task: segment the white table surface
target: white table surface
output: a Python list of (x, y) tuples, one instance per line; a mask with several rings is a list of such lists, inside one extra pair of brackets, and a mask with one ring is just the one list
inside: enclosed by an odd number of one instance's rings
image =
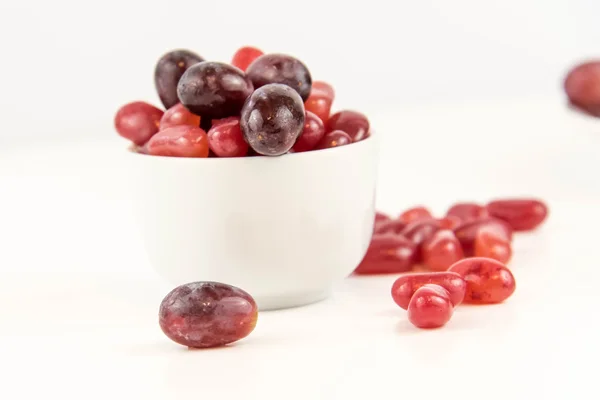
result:
[(145, 258), (127, 207), (127, 181), (121, 158), (123, 143), (108, 131), (106, 139), (20, 144), (0, 149), (0, 399), (8, 399), (340, 399), (384, 399), (457, 397), (478, 399), (593, 398), (598, 393), (596, 381), (599, 347), (600, 273), (598, 228), (600, 221), (600, 122), (566, 110), (560, 100), (532, 98), (485, 104), (465, 104), (432, 108), (387, 110), (371, 117), (382, 139), (378, 202), (382, 210), (397, 213), (407, 206), (423, 202), (439, 213), (455, 200), (483, 200), (502, 195), (535, 195), (549, 200), (550, 218), (538, 232), (516, 236), (511, 266), (517, 281), (517, 293), (504, 304), (484, 307), (460, 306), (446, 328), (433, 331), (417, 330), (408, 323), (405, 312), (392, 303), (388, 290), (396, 276), (350, 278), (340, 283), (331, 299), (308, 307), (260, 314), (256, 330), (247, 339), (227, 348), (192, 352), (169, 341), (157, 327), (158, 303), (171, 288), (156, 278)]

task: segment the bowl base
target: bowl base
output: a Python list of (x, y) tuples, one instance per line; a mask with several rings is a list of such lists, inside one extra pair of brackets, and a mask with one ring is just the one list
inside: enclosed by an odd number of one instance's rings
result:
[(269, 311), (293, 308), (307, 305), (322, 301), (329, 297), (331, 293), (330, 288), (325, 290), (314, 291), (288, 295), (283, 295), (263, 297), (255, 297), (259, 311)]

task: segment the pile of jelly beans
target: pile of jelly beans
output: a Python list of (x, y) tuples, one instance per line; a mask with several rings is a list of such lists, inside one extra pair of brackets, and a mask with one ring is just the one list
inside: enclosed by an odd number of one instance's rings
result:
[(132, 142), (137, 153), (159, 156), (207, 158), (214, 157), (274, 156), (337, 147), (360, 141), (371, 135), (369, 121), (362, 113), (350, 110), (344, 110), (331, 114), (335, 93), (332, 86), (322, 81), (313, 81), (307, 66), (296, 58), (283, 54), (264, 54), (261, 50), (251, 47), (243, 47), (234, 54), (231, 63), (207, 61), (196, 53), (186, 50), (173, 50), (163, 55), (155, 65), (154, 82), (158, 95), (166, 111), (146, 102), (136, 101), (122, 106), (117, 112), (114, 122), (117, 133)]
[[(512, 295), (516, 288), (515, 278), (507, 266), (512, 254), (511, 244), (514, 232), (531, 231), (541, 225), (548, 215), (548, 208), (542, 201), (535, 199), (499, 199), (484, 205), (473, 203), (458, 203), (451, 207), (443, 217), (437, 218), (422, 206), (412, 208), (393, 218), (381, 213), (376, 214), (373, 234), (370, 246), (364, 258), (355, 271), (356, 275), (403, 273), (392, 285), (391, 297), (398, 306), (408, 311), (408, 319), (415, 327), (426, 329), (443, 327), (450, 319), (455, 307), (462, 303), (475, 304), (490, 304), (501, 303)], [(258, 309), (252, 296), (237, 287), (215, 282), (194, 282), (177, 287), (166, 296), (161, 304), (159, 314), (160, 327), (169, 338), (182, 345), (199, 348), (220, 346), (239, 340), (250, 334), (256, 325)], [(406, 273), (418, 268), (421, 272)]]
[(507, 265), (512, 255), (513, 232), (531, 231), (538, 227), (548, 216), (548, 208), (542, 201), (535, 199), (498, 199), (483, 205), (475, 203), (459, 203), (452, 206), (442, 218), (436, 218), (423, 206), (414, 207), (393, 218), (381, 213), (376, 214), (373, 236), (367, 253), (354, 273), (359, 275), (370, 274), (403, 273), (418, 269), (428, 271), (406, 274), (397, 279), (391, 290), (392, 297), (399, 306), (408, 310), (408, 319), (416, 326), (422, 328), (435, 328), (443, 326), (451, 317), (455, 306), (461, 303), (482, 304), (500, 303), (512, 295), (516, 287), (515, 279)]

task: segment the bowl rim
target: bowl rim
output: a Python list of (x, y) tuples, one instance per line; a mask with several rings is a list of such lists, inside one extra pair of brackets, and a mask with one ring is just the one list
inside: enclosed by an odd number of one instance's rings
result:
[(265, 160), (271, 160), (292, 159), (290, 158), (299, 159), (311, 157), (322, 157), (343, 152), (356, 151), (374, 142), (375, 140), (373, 131), (371, 131), (369, 136), (362, 140), (347, 145), (324, 149), (307, 151), (296, 153), (285, 153), (279, 156), (223, 157), (184, 157), (151, 155), (137, 152), (136, 150), (139, 146), (131, 143), (127, 148), (127, 153), (134, 157), (140, 157), (147, 160), (175, 160), (171, 162), (216, 163), (227, 161), (228, 163), (234, 162), (244, 163), (253, 162), (265, 162)]

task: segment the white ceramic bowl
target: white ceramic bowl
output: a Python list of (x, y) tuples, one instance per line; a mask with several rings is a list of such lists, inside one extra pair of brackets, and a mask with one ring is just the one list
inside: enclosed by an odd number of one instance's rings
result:
[(273, 157), (223, 158), (198, 159), (151, 156), (131, 152), (130, 157), (134, 180), (135, 207), (145, 245), (151, 262), (158, 273), (174, 285), (195, 281), (217, 281), (237, 286), (249, 292), (256, 300), (261, 310), (285, 308), (311, 303), (326, 298), (333, 284), (349, 275), (359, 263), (366, 252), (373, 230), (377, 159), (376, 136), (363, 141), (338, 148)]

